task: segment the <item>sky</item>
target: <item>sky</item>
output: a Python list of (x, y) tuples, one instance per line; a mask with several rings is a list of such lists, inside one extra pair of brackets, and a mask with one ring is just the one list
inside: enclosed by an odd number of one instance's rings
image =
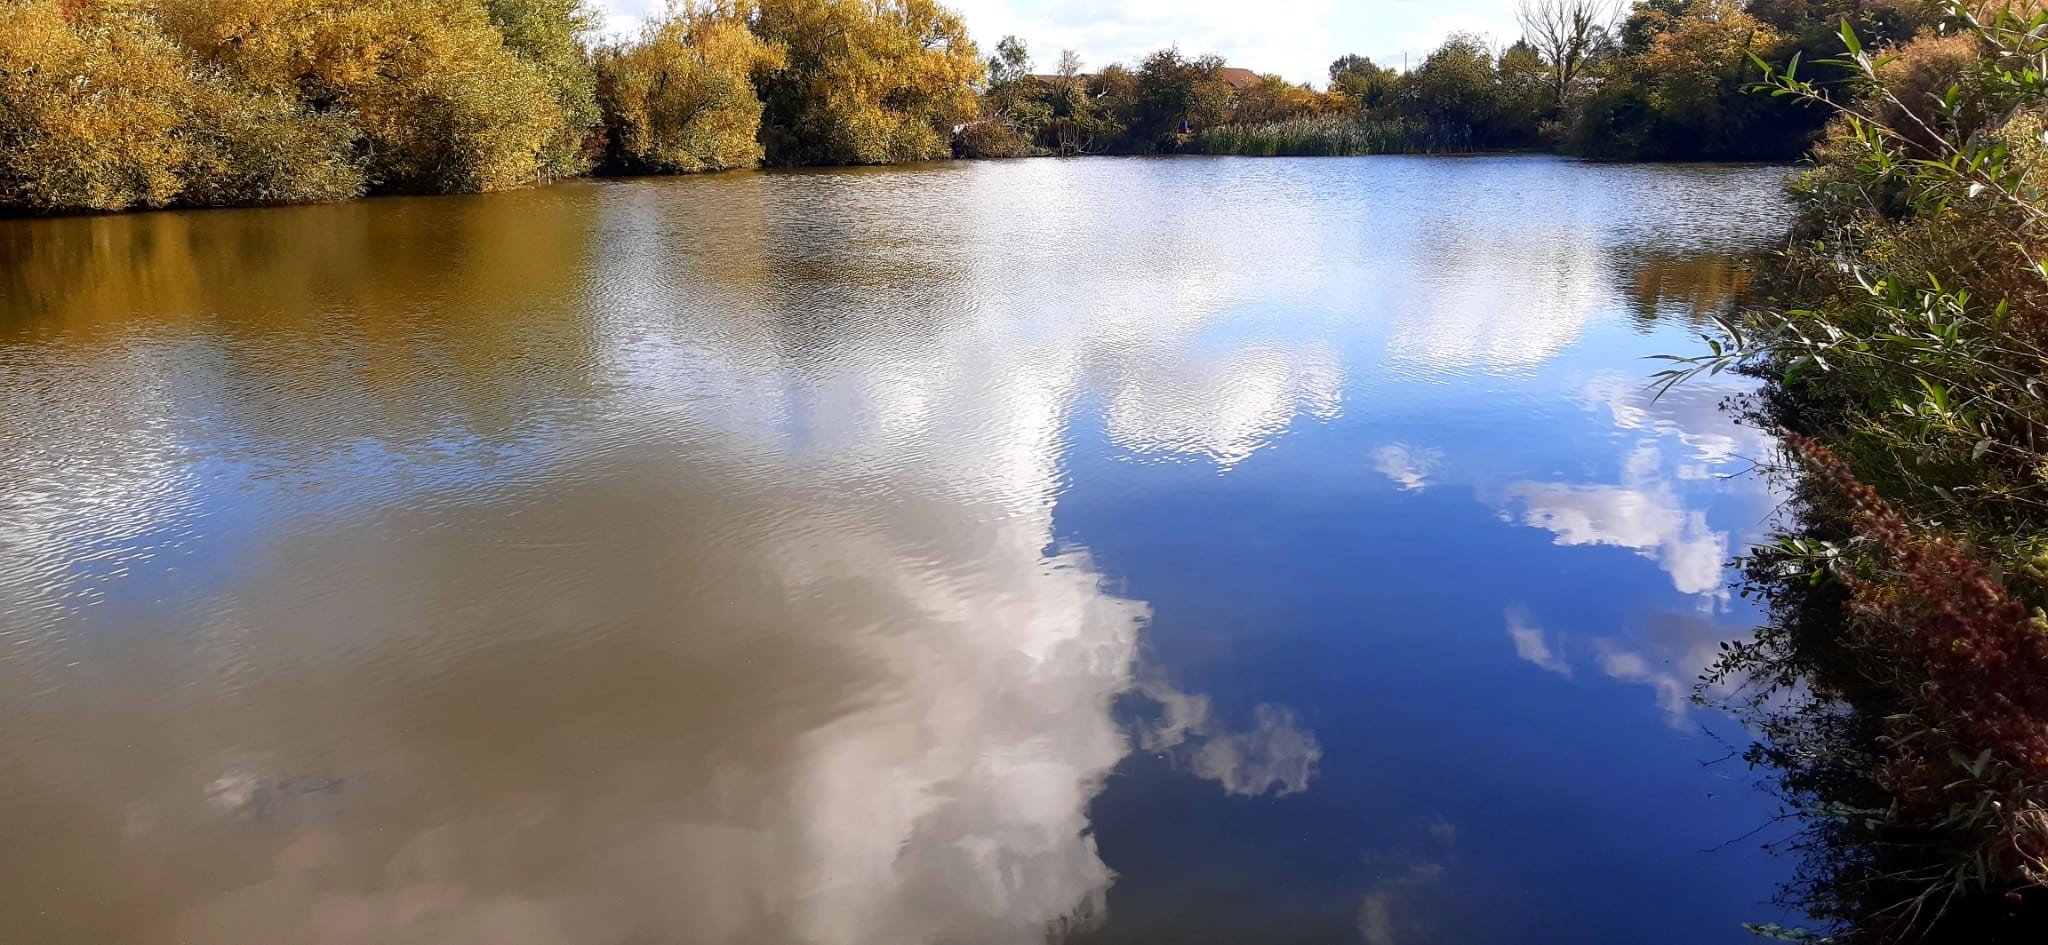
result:
[[(1113, 61), (1131, 64), (1150, 51), (1177, 43), (1185, 54), (1221, 53), (1231, 65), (1284, 76), (1291, 81), (1325, 85), (1329, 62), (1346, 53), (1362, 53), (1383, 64), (1399, 66), (1405, 54), (1415, 63), (1453, 31), (1472, 31), (1491, 36), (1497, 46), (1509, 44), (1518, 34), (1513, 17), (1514, 0), (1127, 0), (945, 0), (962, 13), (975, 39), (986, 51), (1005, 35), (1017, 35), (1026, 42), (1038, 71), (1052, 71), (1062, 49), (1076, 49), (1089, 71)], [(593, 0), (606, 13), (609, 29), (627, 31), (639, 18), (658, 10), (664, 0)]]

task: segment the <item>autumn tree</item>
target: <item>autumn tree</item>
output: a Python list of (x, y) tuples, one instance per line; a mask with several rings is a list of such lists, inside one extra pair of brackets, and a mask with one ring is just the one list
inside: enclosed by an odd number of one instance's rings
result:
[(1753, 58), (1782, 64), (1799, 50), (1782, 33), (1753, 14), (1741, 0), (1639, 0), (1617, 30), (1619, 46), (1599, 67), (1601, 83), (1574, 106), (1564, 143), (1572, 152), (1593, 157), (1633, 159), (1789, 157), (1801, 151), (1819, 129), (1824, 114), (1793, 98), (1750, 93), (1758, 74)]
[(547, 81), (561, 110), (562, 121), (541, 158), (541, 174), (555, 179), (580, 174), (588, 169), (590, 157), (587, 146), (602, 125), (595, 93), (595, 80), (584, 36), (597, 27), (597, 17), (584, 0), (485, 0), (489, 18), (509, 49), (535, 67)]
[(62, 3), (33, 1), (0, 6), (0, 201), (28, 208), (116, 209), (132, 205), (162, 205), (181, 190), (175, 170), (185, 150), (178, 129), (182, 119), (175, 102), (192, 87), (177, 50), (153, 34), (141, 19), (118, 13), (70, 20)]
[(308, 112), (292, 97), (264, 93), (212, 68), (161, 30), (158, 19), (133, 3), (66, 4), (55, 0), (18, 0), (0, 6), (0, 209), (39, 211), (113, 210), (154, 206), (338, 199), (362, 194), (365, 182), (353, 159), (355, 132), (345, 122)]
[(1738, 0), (1694, 0), (1682, 15), (1671, 21), (1665, 29), (1654, 34), (1639, 64), (1654, 106), (1669, 114), (1698, 120), (1715, 107), (1718, 89), (1724, 77), (1746, 69), (1751, 53), (1769, 50), (1777, 40), (1775, 32), (1747, 12)]
[(257, 96), (289, 100), (309, 114), (343, 120), (350, 126), (369, 186), (384, 190), (434, 192), (493, 190), (545, 181), (557, 173), (548, 158), (572, 125), (547, 74), (506, 45), (481, 0), (159, 0), (157, 18), (177, 41), (202, 56), (207, 66)]
[(784, 48), (761, 41), (748, 27), (752, 7), (744, 0), (671, 4), (665, 13), (644, 24), (637, 39), (603, 46), (596, 52), (597, 96), (607, 133), (607, 159), (617, 169), (642, 172), (687, 173), (756, 166), (764, 155), (758, 139), (763, 107), (751, 79), (757, 71), (778, 68), (784, 60)]
[(952, 128), (973, 118), (978, 110), (976, 88), (986, 68), (959, 15), (930, 0), (763, 0), (753, 22), (761, 39), (788, 50), (782, 65), (764, 65), (755, 71), (756, 88), (765, 105), (763, 139), (769, 161), (786, 164), (877, 164), (942, 157), (949, 153)]

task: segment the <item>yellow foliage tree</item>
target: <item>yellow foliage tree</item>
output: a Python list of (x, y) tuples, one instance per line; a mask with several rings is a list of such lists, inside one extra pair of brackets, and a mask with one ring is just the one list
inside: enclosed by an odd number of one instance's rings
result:
[(510, 49), (536, 67), (553, 90), (564, 120), (541, 157), (541, 174), (549, 179), (579, 175), (588, 171), (601, 126), (592, 66), (583, 38), (598, 26), (599, 18), (583, 0), (484, 0), (491, 21)]
[(624, 170), (687, 173), (756, 166), (764, 156), (758, 137), (763, 109), (751, 79), (756, 70), (775, 70), (785, 64), (785, 48), (761, 40), (748, 27), (753, 8), (748, 0), (673, 3), (664, 15), (646, 24), (637, 40), (603, 47), (597, 54), (598, 99), (608, 131), (610, 159)]
[(77, 9), (56, 0), (10, 0), (0, 3), (0, 205), (29, 210), (114, 210), (136, 205), (161, 206), (175, 200), (183, 187), (177, 170), (189, 154), (182, 105), (196, 89), (181, 51), (157, 34), (145, 13), (131, 5), (103, 3)]
[(576, 113), (577, 91), (579, 0), (461, 0), (0, 0), (0, 208), (41, 212), (342, 199), (372, 188), (437, 192), (486, 190), (523, 185), (582, 170), (581, 142), (596, 115)]
[(294, 99), (317, 115), (346, 115), (359, 136), (358, 145), (370, 184), (389, 190), (439, 192), (492, 190), (535, 183), (550, 177), (549, 154), (569, 123), (546, 75), (508, 48), (479, 0), (161, 0), (160, 20), (176, 39), (256, 93)]
[(1746, 68), (1751, 52), (1766, 52), (1779, 43), (1778, 33), (1746, 11), (1740, 0), (1697, 0), (1653, 36), (1649, 48), (1639, 60), (1654, 108), (1675, 116), (1692, 116), (1718, 107), (1718, 90), (1723, 78), (1732, 71)]
[(634, 41), (588, 52), (583, 40), (594, 20), (584, 0), (0, 0), (0, 211), (44, 212), (345, 199), (370, 191), (465, 192), (524, 186), (586, 171), (599, 140), (621, 170), (694, 171), (752, 166), (765, 154), (785, 163), (873, 164), (947, 156), (953, 130), (978, 112), (976, 88), (986, 70), (958, 15), (930, 0), (678, 0)]
[(979, 111), (975, 88), (987, 68), (958, 14), (930, 0), (763, 0), (755, 17), (756, 33), (788, 51), (783, 66), (756, 70), (756, 82), (766, 110), (762, 135), (771, 162), (822, 164), (878, 164), (948, 156), (952, 127), (972, 119)]

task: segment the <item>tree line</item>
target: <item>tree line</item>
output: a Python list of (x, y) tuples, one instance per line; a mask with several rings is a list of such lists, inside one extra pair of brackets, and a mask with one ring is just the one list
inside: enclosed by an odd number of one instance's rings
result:
[(1624, 13), (1604, 0), (1531, 0), (1522, 13), (1523, 38), (1498, 51), (1477, 35), (1457, 34), (1406, 72), (1351, 55), (1333, 62), (1323, 90), (1227, 68), (1221, 58), (1162, 49), (1135, 63), (1090, 70), (1070, 51), (1039, 75), (1024, 44), (1010, 36), (984, 58), (958, 14), (933, 0), (677, 0), (629, 37), (602, 37), (584, 0), (0, 0), (0, 211), (48, 212), (325, 201), (370, 194), (493, 191), (590, 173), (690, 173), (761, 165), (878, 164), (956, 156), (1174, 152), (1309, 154), (1545, 148), (1604, 159), (1785, 158), (1800, 152), (1826, 116), (1798, 101), (1745, 95), (1755, 56), (1776, 63), (1818, 46), (1844, 18), (1875, 37), (1910, 36), (1928, 17), (1902, 0), (1642, 0)]
[(1148, 55), (1134, 70), (1115, 66), (1087, 75), (1069, 53), (1051, 75), (1031, 75), (1023, 45), (1007, 38), (991, 61), (982, 122), (963, 150), (973, 154), (1184, 151), (1211, 153), (1330, 154), (1406, 151), (1544, 149), (1608, 160), (1740, 159), (1791, 160), (1806, 151), (1829, 116), (1826, 110), (1798, 98), (1750, 94), (1761, 76), (1757, 65), (1826, 59), (1845, 21), (1877, 42), (1904, 41), (1935, 20), (1936, 11), (1916, 0), (1645, 0), (1624, 8), (1612, 0), (1526, 0), (1518, 13), (1522, 36), (1502, 49), (1477, 34), (1457, 33), (1405, 71), (1350, 54), (1333, 61), (1323, 90), (1289, 82), (1278, 76), (1230, 77), (1218, 56), (1188, 57), (1171, 48)]
[(628, 39), (596, 39), (594, 15), (580, 0), (0, 0), (0, 209), (33, 212), (326, 201), (377, 193), (469, 193), (531, 185), (592, 172), (692, 172), (777, 164), (886, 163), (948, 156), (952, 129), (976, 115), (985, 66), (958, 15), (930, 0), (688, 0), (676, 2)]

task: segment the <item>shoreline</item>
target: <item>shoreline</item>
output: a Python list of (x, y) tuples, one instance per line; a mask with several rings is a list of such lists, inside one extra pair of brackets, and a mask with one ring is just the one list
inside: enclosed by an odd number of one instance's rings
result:
[(105, 210), (75, 209), (27, 213), (0, 206), (0, 222), (119, 217), (153, 213), (230, 211), (347, 205), (372, 200), (468, 197), (542, 190), (569, 184), (685, 179), (753, 173), (774, 174), (928, 168), (967, 164), (1106, 159), (1145, 160), (1199, 159), (1296, 160), (1312, 161), (1386, 158), (1461, 159), (1512, 157), (1538, 157), (1603, 166), (1796, 167), (1797, 160), (1776, 161), (1654, 160), (1611, 161), (1566, 154), (1550, 150), (1524, 148), (1433, 152), (1391, 152), (1339, 155), (1203, 153), (1046, 154), (1005, 157), (961, 157), (879, 164), (833, 164), (766, 166), (685, 173), (593, 173), (566, 177), (527, 186), (451, 192), (382, 192), (335, 200), (209, 204), (178, 204)]

